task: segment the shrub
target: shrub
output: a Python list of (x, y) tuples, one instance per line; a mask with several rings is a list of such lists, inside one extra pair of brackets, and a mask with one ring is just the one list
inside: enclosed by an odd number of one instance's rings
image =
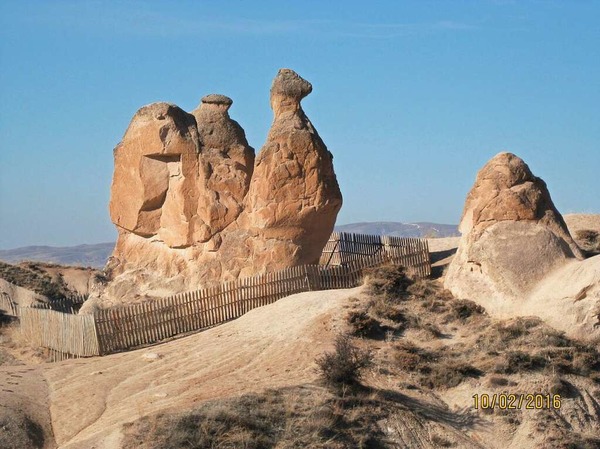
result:
[(395, 346), (396, 352), (395, 350), (394, 357), (395, 361), (401, 370), (411, 372), (416, 371), (420, 371), (424, 368), (428, 369), (428, 363), (435, 359), (435, 354), (431, 353), (408, 342), (402, 342)]
[(548, 390), (549, 393), (555, 395), (557, 394), (561, 396), (561, 398), (575, 398), (580, 396), (578, 389), (572, 384), (565, 380), (561, 378), (556, 377), (550, 380)]
[(431, 370), (427, 375), (422, 377), (422, 384), (432, 389), (443, 388), (452, 388), (457, 386), (463, 382), (467, 378), (475, 378), (480, 377), (483, 373), (478, 369), (469, 364), (455, 361), (446, 361), (431, 365)]
[(472, 316), (477, 315), (481, 315), (485, 313), (485, 309), (479, 305), (472, 301), (468, 300), (461, 299), (450, 302), (450, 309), (449, 317), (454, 320), (465, 321)]
[(368, 311), (370, 315), (383, 319), (386, 319), (396, 323), (404, 323), (406, 320), (404, 313), (395, 305), (393, 300), (385, 297), (378, 297), (370, 302), (368, 305)]
[(375, 295), (382, 295), (394, 298), (399, 299), (406, 295), (407, 289), (414, 281), (407, 277), (403, 267), (395, 265), (385, 265), (378, 267), (372, 268), (365, 271), (366, 277), (366, 282), (371, 292)]
[(344, 385), (353, 386), (359, 385), (364, 369), (370, 367), (373, 361), (373, 356), (371, 352), (366, 350), (362, 350), (352, 344), (350, 337), (346, 335), (341, 335), (336, 338), (335, 345), (335, 351), (330, 353), (326, 353), (317, 359), (316, 362), (325, 381), (329, 384), (335, 386), (340, 386)]
[(488, 380), (488, 385), (492, 387), (505, 387), (509, 385), (510, 381), (507, 379), (503, 377), (495, 376), (491, 376)]
[(599, 231), (586, 229), (587, 230), (580, 230), (575, 233), (575, 238), (582, 249), (589, 252), (593, 253), (600, 252), (600, 235)]
[(536, 371), (546, 367), (546, 359), (539, 355), (533, 355), (520, 351), (511, 351), (506, 354), (504, 364), (497, 367), (496, 370), (497, 373), (513, 374), (525, 371)]
[(422, 279), (415, 282), (408, 286), (407, 290), (412, 296), (417, 297), (421, 299), (434, 298), (434, 299), (443, 296), (447, 296), (445, 291), (440, 292), (438, 284), (430, 280), (426, 279)]
[(600, 235), (599, 231), (586, 229), (584, 230), (578, 230), (575, 235), (576, 239), (581, 241), (586, 244), (591, 245), (597, 244), (600, 240)]
[(536, 327), (541, 324), (541, 320), (537, 318), (517, 318), (508, 322), (503, 322), (497, 323), (490, 327), (489, 331), (480, 335), (477, 341), (477, 346), (491, 354), (505, 349), (512, 344), (514, 340), (530, 335), (531, 329)]
[(436, 447), (454, 447), (455, 445), (456, 444), (443, 437), (438, 435), (434, 435), (431, 437), (431, 441), (435, 446)]
[(367, 313), (363, 311), (353, 311), (348, 314), (347, 320), (353, 329), (353, 335), (366, 338), (380, 339), (385, 336), (385, 330), (378, 321), (373, 318)]

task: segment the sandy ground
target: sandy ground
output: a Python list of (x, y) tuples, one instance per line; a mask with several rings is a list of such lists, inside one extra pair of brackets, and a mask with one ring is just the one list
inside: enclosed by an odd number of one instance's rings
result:
[[(333, 337), (340, 329), (343, 308), (349, 303), (348, 298), (358, 294), (360, 289), (349, 289), (293, 295), (269, 306), (253, 310), (237, 320), (191, 336), (146, 349), (98, 358), (74, 360), (30, 368), (0, 368), (0, 384), (16, 406), (40, 409), (37, 418), (48, 428), (50, 418), (57, 446), (64, 449), (118, 448), (121, 424), (158, 411), (185, 409), (205, 400), (314, 381), (317, 376), (314, 359), (331, 347)], [(7, 388), (16, 372), (21, 375), (27, 369), (27, 378), (20, 378), (20, 392)], [(51, 414), (44, 414), (46, 400)]]
[(574, 236), (578, 230), (593, 230), (600, 231), (600, 214), (567, 214), (563, 216), (563, 217), (571, 234)]
[[(46, 448), (85, 449), (120, 448), (121, 428), (123, 424), (160, 411), (185, 410), (207, 400), (263, 390), (312, 382), (317, 378), (314, 359), (332, 346), (333, 338), (342, 328), (345, 311), (351, 304), (351, 298), (361, 294), (361, 288), (353, 289), (303, 293), (285, 298), (272, 305), (253, 310), (237, 320), (185, 338), (141, 350), (98, 358), (73, 360), (54, 364), (0, 367), (0, 406), (7, 410), (23, 411), (40, 424), (48, 436)], [(420, 402), (407, 397), (407, 406), (423, 408), (443, 416), (450, 415), (446, 404), (457, 410), (467, 407), (473, 390), (483, 386), (475, 384), (444, 394), (443, 401), (428, 397)], [(460, 238), (429, 239), (434, 264), (448, 264)], [(470, 444), (480, 440), (482, 447), (518, 447), (518, 438), (512, 440), (512, 446), (506, 445), (510, 438), (501, 439), (492, 428), (483, 428), (478, 431), (471, 430)], [(574, 222), (588, 230), (591, 219), (578, 217)], [(486, 444), (486, 435), (496, 439), (494, 444)], [(415, 430), (423, 424), (414, 421)]]
[(53, 278), (61, 277), (63, 281), (70, 290), (82, 294), (88, 294), (90, 289), (91, 279), (98, 270), (79, 267), (54, 265), (55, 264), (39, 264), (39, 267)]
[(430, 253), (434, 254), (440, 252), (448, 251), (457, 248), (461, 237), (448, 237), (444, 238), (439, 238), (427, 239), (429, 249)]

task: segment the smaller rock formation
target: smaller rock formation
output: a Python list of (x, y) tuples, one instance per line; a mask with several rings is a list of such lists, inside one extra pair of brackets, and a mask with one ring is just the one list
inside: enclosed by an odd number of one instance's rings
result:
[(500, 153), (490, 160), (479, 172), (474, 185), (468, 195), (459, 229), (462, 235), (458, 251), (447, 272), (445, 286), (456, 296), (484, 302), (487, 306), (492, 304), (497, 308), (512, 308), (511, 301), (523, 301), (541, 279), (549, 273), (569, 261), (582, 258), (581, 252), (570, 235), (562, 217), (555, 207), (544, 181), (534, 176), (523, 160), (510, 153)]
[[(244, 199), (248, 191), (254, 167), (254, 149), (250, 147), (246, 139), (244, 131), (240, 125), (229, 117), (228, 110), (232, 103), (231, 99), (223, 95), (211, 94), (202, 98), (200, 106), (192, 112), (196, 120), (202, 146), (202, 153), (201, 162), (205, 183), (203, 188), (198, 212), (207, 226), (205, 239), (211, 238), (227, 227), (238, 218), (244, 207)], [(216, 250), (220, 244), (220, 238), (216, 238), (212, 249)]]

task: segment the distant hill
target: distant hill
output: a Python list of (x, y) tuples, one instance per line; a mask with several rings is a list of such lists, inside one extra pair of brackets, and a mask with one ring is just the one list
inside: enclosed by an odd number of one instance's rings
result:
[(424, 222), (411, 223), (389, 222), (366, 222), (362, 223), (355, 223), (337, 226), (335, 227), (335, 231), (376, 235), (385, 235), (403, 237), (449, 237), (460, 236), (457, 225), (453, 225)]
[(114, 247), (114, 242), (108, 243), (88, 244), (66, 247), (38, 246), (30, 246), (7, 250), (0, 250), (0, 260), (10, 263), (17, 263), (23, 261), (35, 261), (55, 263), (63, 265), (73, 265), (97, 268), (102, 268), (105, 264)]
[[(0, 250), (0, 260), (9, 263), (18, 263), (24, 261), (35, 261), (98, 268), (103, 268), (114, 247), (114, 241), (109, 243), (87, 244), (65, 247), (39, 246), (30, 246), (6, 250)], [(412, 223), (386, 222), (366, 222), (336, 226), (335, 231), (379, 235), (387, 235), (405, 237), (445, 237), (458, 236), (457, 226), (424, 222)]]

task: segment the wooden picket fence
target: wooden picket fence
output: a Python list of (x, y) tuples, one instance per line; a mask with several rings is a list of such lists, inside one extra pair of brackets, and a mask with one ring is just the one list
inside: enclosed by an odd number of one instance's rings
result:
[(18, 307), (16, 303), (15, 304), (6, 292), (0, 292), (0, 311), (6, 315), (10, 315), (14, 317), (18, 317)]
[(69, 354), (80, 357), (99, 355), (98, 341), (94, 319), (94, 315), (77, 315), (59, 312), (49, 309), (19, 307), (19, 313), (20, 325), (22, 334), (32, 345), (47, 348), (58, 353)]
[(345, 233), (334, 232), (325, 246), (320, 259), (320, 266), (343, 265), (353, 261), (380, 256), (395, 264), (406, 266), (408, 275), (425, 278), (431, 275), (431, 268), (427, 241), (423, 239), (388, 236)]
[(142, 303), (108, 309), (99, 309), (95, 314), (100, 353), (105, 354), (151, 344), (168, 338), (211, 327), (239, 317), (251, 310), (274, 302), (284, 297), (297, 293), (318, 290), (355, 287), (361, 283), (363, 270), (367, 267), (382, 264), (383, 257), (353, 261), (347, 265), (327, 268), (315, 265), (303, 265), (225, 283), (215, 287), (179, 294), (164, 298)]
[[(65, 313), (74, 314), (87, 299), (89, 295), (79, 294), (72, 294), (63, 298), (55, 299), (45, 302), (37, 302), (28, 307), (39, 309), (47, 309)], [(20, 311), (22, 308), (17, 304), (4, 292), (0, 292), (0, 311), (8, 315), (19, 317)]]
[(82, 304), (88, 299), (88, 295), (80, 294), (73, 294), (66, 297), (52, 300), (48, 302), (38, 303), (32, 306), (32, 307), (40, 309), (47, 309), (65, 313), (73, 314), (77, 313)]
[(32, 309), (19, 308), (22, 333), (34, 344), (51, 350), (55, 359), (103, 355), (153, 344), (166, 339), (211, 327), (239, 317), (251, 310), (274, 302), (284, 297), (297, 293), (316, 290), (351, 288), (361, 284), (365, 269), (387, 263), (403, 264), (407, 269), (408, 273), (418, 277), (427, 277), (430, 272), (429, 256), (426, 242), (415, 239), (384, 238), (377, 236), (342, 234), (333, 235), (321, 258), (322, 265), (304, 265), (228, 282), (218, 286), (180, 294), (145, 302), (95, 311), (93, 315), (73, 315), (55, 310), (38, 308)]

